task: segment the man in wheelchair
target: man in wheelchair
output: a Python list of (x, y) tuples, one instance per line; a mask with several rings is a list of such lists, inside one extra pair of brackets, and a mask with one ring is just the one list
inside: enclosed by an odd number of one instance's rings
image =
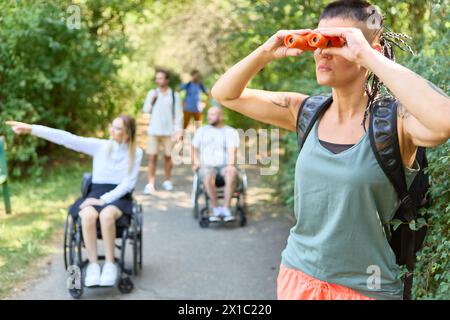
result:
[[(208, 125), (202, 127), (197, 130), (192, 141), (192, 168), (194, 172), (198, 172), (199, 177), (202, 181), (212, 206), (212, 214), (209, 218), (210, 222), (218, 221), (222, 219), (226, 222), (235, 220), (230, 210), (231, 201), (239, 180), (236, 166), (237, 154), (237, 149), (239, 145), (239, 136), (237, 130), (224, 124), (224, 115), (223, 111), (220, 107), (214, 106), (209, 109), (207, 116)], [(219, 206), (218, 201), (218, 188), (224, 187), (224, 202), (223, 206)]]

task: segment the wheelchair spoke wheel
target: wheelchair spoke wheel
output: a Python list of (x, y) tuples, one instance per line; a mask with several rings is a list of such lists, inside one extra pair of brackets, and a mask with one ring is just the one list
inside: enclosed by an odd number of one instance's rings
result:
[(143, 249), (142, 232), (142, 228), (138, 235), (138, 248), (139, 246), (138, 253), (138, 262), (139, 270), (142, 270), (143, 258)]
[(237, 214), (240, 227), (246, 226), (247, 220), (244, 209), (240, 206), (238, 206), (237, 209)]
[(142, 252), (141, 248), (141, 228), (139, 227), (140, 221), (139, 223), (140, 217), (137, 215), (135, 219), (134, 219), (132, 236), (133, 252), (133, 274), (135, 277), (138, 273), (140, 269), (140, 265), (142, 265), (141, 258), (140, 256)]
[(207, 228), (209, 225), (209, 219), (208, 208), (204, 208), (200, 211), (199, 224), (201, 228)]
[(198, 219), (199, 214), (199, 210), (198, 197), (196, 197), (194, 206), (192, 211), (193, 217), (194, 219)]
[(68, 269), (70, 257), (69, 256), (69, 250), (72, 236), (73, 236), (70, 222), (71, 218), (70, 214), (68, 214), (66, 218), (64, 229), (64, 241), (63, 248), (64, 260), (65, 270), (67, 270)]
[(129, 277), (125, 277), (125, 278), (120, 279), (118, 286), (119, 291), (124, 294), (131, 293), (134, 288), (134, 284), (133, 283)]
[(66, 219), (64, 237), (64, 260), (66, 271), (69, 266), (73, 265), (77, 265), (81, 268), (82, 262), (82, 247), (81, 230), (78, 230), (75, 219), (69, 214)]
[(75, 299), (80, 299), (83, 294), (83, 287), (79, 288), (81, 289), (69, 289), (69, 294)]

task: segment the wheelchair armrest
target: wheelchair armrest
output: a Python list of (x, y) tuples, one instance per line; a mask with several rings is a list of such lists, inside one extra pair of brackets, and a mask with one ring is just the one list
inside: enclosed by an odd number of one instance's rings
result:
[(81, 187), (81, 193), (83, 198), (85, 198), (88, 194), (89, 193), (92, 182), (92, 174), (90, 173), (84, 173), (83, 175)]

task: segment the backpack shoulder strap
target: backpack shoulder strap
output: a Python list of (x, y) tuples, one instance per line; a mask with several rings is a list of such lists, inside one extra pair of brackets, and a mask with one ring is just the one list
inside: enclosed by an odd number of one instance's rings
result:
[(332, 99), (332, 95), (319, 95), (315, 96), (311, 96), (305, 99), (301, 105), (297, 117), (297, 123), (296, 127), (299, 152), (303, 146), (306, 139), (313, 125), (320, 115), (325, 110), (331, 105)]
[(175, 119), (175, 101), (176, 103), (175, 98), (175, 91), (172, 87), (171, 91), (172, 95), (172, 117), (174, 121)]
[(207, 91), (205, 86), (201, 81), (200, 86), (200, 87), (204, 94), (207, 94)]
[[(402, 205), (409, 207), (413, 206), (411, 198), (408, 192), (401, 154), (399, 144), (397, 126), (397, 115), (398, 101), (391, 97), (383, 97), (373, 101), (372, 111), (370, 115), (369, 128), (369, 133), (370, 143), (376, 159), (382, 169), (394, 187), (397, 193)], [(415, 218), (411, 216), (405, 217), (408, 222)]]

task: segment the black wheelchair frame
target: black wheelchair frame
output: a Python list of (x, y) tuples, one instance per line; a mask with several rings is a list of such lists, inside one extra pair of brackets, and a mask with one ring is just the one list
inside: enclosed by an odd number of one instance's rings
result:
[[(207, 228), (212, 221), (209, 220), (210, 200), (198, 173), (197, 171), (194, 176), (193, 187), (193, 217), (198, 220), (200, 227)], [(239, 180), (238, 185), (232, 197), (236, 202), (233, 215), (238, 218), (237, 221), (241, 227), (245, 226), (247, 221), (246, 215), (247, 209), (246, 201), (247, 183), (247, 176), (244, 170), (239, 169)], [(218, 186), (217, 191), (218, 199), (224, 199), (224, 191), (223, 186)], [(205, 205), (202, 209), (200, 206), (199, 201), (202, 195), (204, 196)], [(216, 223), (227, 223), (222, 218)], [(216, 184), (217, 186), (217, 179)]]
[[(116, 224), (116, 239), (121, 239), (120, 244), (115, 245), (120, 251), (119, 257), (114, 257), (119, 269), (119, 275), (118, 288), (121, 293), (129, 293), (133, 290), (134, 285), (130, 278), (131, 275), (135, 276), (142, 270), (142, 252), (143, 248), (142, 243), (142, 236), (143, 220), (142, 207), (133, 197), (133, 212), (128, 221), (123, 225)], [(64, 235), (64, 260), (66, 271), (71, 266), (76, 266), (81, 273), (79, 276), (80, 285), (67, 287), (72, 298), (78, 299), (82, 296), (84, 287), (84, 271), (89, 262), (88, 259), (83, 259), (82, 251), (84, 246), (81, 224), (81, 219), (78, 215), (75, 219), (69, 212), (65, 221)], [(88, 194), (92, 181), (92, 175), (86, 172), (83, 176), (81, 192), (84, 197)], [(128, 239), (133, 251), (133, 264), (132, 268), (127, 268), (125, 264), (125, 253)], [(97, 220), (97, 238), (101, 240), (101, 234)], [(99, 255), (98, 260), (104, 260), (105, 256)], [(128, 219), (122, 216), (117, 222), (121, 219)]]

